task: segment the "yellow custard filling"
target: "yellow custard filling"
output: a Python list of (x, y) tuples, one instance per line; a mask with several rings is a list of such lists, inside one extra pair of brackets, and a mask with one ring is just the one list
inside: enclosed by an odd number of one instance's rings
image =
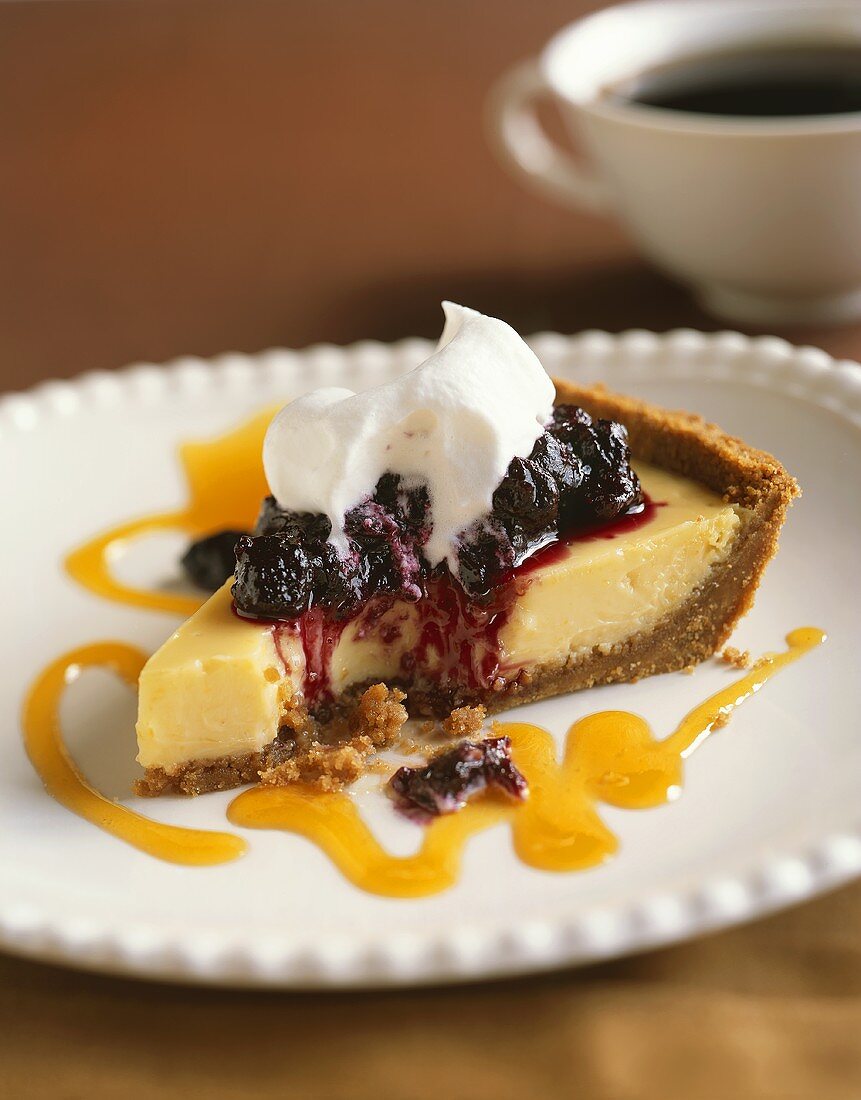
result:
[(500, 638), (508, 666), (557, 661), (572, 653), (617, 645), (633, 634), (650, 629), (701, 586), (714, 566), (726, 556), (742, 524), (741, 511), (692, 481), (644, 464), (635, 464), (649, 498), (660, 505), (647, 526), (611, 538), (574, 542), (567, 547), (563, 558), (534, 573), (532, 583), (517, 602)]

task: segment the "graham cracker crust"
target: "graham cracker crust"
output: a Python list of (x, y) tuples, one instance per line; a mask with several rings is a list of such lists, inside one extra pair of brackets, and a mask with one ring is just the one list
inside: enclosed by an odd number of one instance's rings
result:
[(410, 717), (442, 718), (450, 736), (476, 732), (476, 711), (461, 709), (482, 707), (492, 714), (526, 703), (599, 685), (635, 681), (651, 675), (690, 668), (714, 654), (727, 640), (739, 618), (749, 610), (765, 567), (777, 550), (779, 533), (791, 501), (801, 493), (796, 482), (773, 456), (755, 449), (693, 413), (666, 410), (606, 390), (603, 386), (584, 387), (556, 380), (557, 404), (578, 404), (594, 417), (619, 421), (627, 427), (632, 456), (701, 483), (730, 503), (746, 508), (746, 521), (727, 560), (714, 567), (705, 585), (653, 627), (610, 648), (600, 647), (522, 670), (512, 679), (499, 678), (487, 689), (466, 692), (463, 688), (423, 691), (410, 684), (354, 685), (339, 702), (338, 714), (322, 736), (315, 734), (306, 710), (294, 706), (277, 738), (260, 753), (187, 763), (170, 774), (159, 768), (149, 768), (135, 787), (137, 794), (150, 796), (170, 792), (194, 795), (259, 781), (276, 784), (304, 782), (323, 790), (339, 789), (366, 771), (373, 753), (395, 743), (407, 714), (401, 702), (407, 697)]
[(168, 793), (195, 795), (229, 789), (258, 781), (265, 785), (285, 785), (298, 783), (324, 791), (334, 791), (352, 783), (365, 771), (372, 755), (395, 744), (408, 717), (403, 701), (406, 697), (402, 691), (379, 683), (353, 692), (340, 717), (323, 730), (318, 729), (305, 712), (298, 729), (284, 723), (275, 740), (262, 751), (204, 761), (192, 761), (170, 772), (158, 767), (147, 768), (144, 777), (135, 784), (135, 793), (146, 798)]

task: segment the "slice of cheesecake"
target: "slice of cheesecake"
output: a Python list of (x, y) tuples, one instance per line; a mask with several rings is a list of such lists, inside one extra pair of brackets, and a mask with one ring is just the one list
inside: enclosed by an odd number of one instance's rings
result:
[[(581, 498), (596, 511), (547, 525), (532, 524), (530, 538), (520, 541), (516, 508), (470, 535), (452, 566), (427, 564), (427, 532), (400, 490), (398, 510), (380, 513), (374, 496), (352, 529), (352, 572), (344, 573), (344, 554), (313, 557), (307, 523), (298, 536), (274, 504), (265, 505), (259, 535), (240, 544), (236, 584), (228, 582), (149, 660), (141, 675), (138, 727), (139, 761), (147, 773), (139, 789), (149, 795), (169, 790), (197, 793), (246, 783), (285, 761), (302, 730), (324, 737), (328, 722), (351, 706), (366, 687), (381, 681), (405, 690), (410, 715), (446, 715), (457, 706), (483, 704), (490, 712), (578, 689), (686, 668), (715, 653), (750, 606), (797, 485), (776, 460), (690, 414), (668, 411), (602, 390), (556, 382), (556, 424), (610, 422), (610, 443), (617, 424), (626, 428), (633, 466), (620, 472), (619, 493), (605, 480)], [(375, 549), (395, 513), (412, 529), (416, 559), (393, 534), (387, 558)], [(628, 465), (627, 448), (612, 448), (615, 462)], [(328, 588), (324, 564), (341, 573)], [(593, 460), (580, 489), (585, 492), (597, 467)], [(605, 490), (619, 505), (609, 519)], [(505, 557), (494, 540), (503, 528)], [(379, 541), (362, 542), (364, 529)]]

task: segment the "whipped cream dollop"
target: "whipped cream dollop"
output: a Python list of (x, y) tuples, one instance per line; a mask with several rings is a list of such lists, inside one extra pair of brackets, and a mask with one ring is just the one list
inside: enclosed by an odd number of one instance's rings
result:
[(526, 458), (551, 417), (556, 389), (534, 353), (509, 324), (460, 305), (444, 301), (445, 327), (435, 352), (414, 370), (388, 383), (360, 393), (336, 387), (315, 390), (286, 405), (273, 420), (264, 439), (263, 465), (272, 494), (284, 510), (327, 514), (332, 526), (331, 543), (346, 551), (344, 519), (347, 512), (373, 493), (379, 478), (387, 472), (399, 474), (408, 485), (425, 483), (429, 490), (432, 530), (424, 551), (432, 567), (445, 560), (456, 574), (457, 536), (491, 510), (493, 493), (514, 457)]

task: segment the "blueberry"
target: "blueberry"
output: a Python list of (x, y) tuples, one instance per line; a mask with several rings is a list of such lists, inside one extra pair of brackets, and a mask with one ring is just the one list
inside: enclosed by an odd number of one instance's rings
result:
[(529, 784), (510, 758), (511, 743), (507, 736), (476, 741), (464, 741), (436, 757), (423, 768), (401, 767), (389, 781), (397, 809), (407, 817), (419, 823), (427, 823), (435, 817), (461, 810), (471, 796), (489, 787), (496, 787), (518, 802), (526, 799)]
[(516, 564), (515, 548), (504, 523), (492, 516), (475, 524), (464, 534), (458, 553), (458, 576), (462, 587), (471, 598), (477, 600), (486, 599), (503, 578)]
[(258, 618), (271, 619), (294, 618), (308, 610), (312, 602), (311, 597), (309, 559), (303, 548), (285, 540), (276, 534), (255, 536), (244, 536), (236, 543), (236, 560), (235, 581), (232, 591), (238, 610)]
[(196, 541), (191, 544), (181, 559), (181, 566), (192, 583), (205, 590), (214, 591), (218, 588), (233, 574), (235, 561), (234, 549), (238, 539), (244, 535), (244, 531), (228, 529), (217, 532)]

